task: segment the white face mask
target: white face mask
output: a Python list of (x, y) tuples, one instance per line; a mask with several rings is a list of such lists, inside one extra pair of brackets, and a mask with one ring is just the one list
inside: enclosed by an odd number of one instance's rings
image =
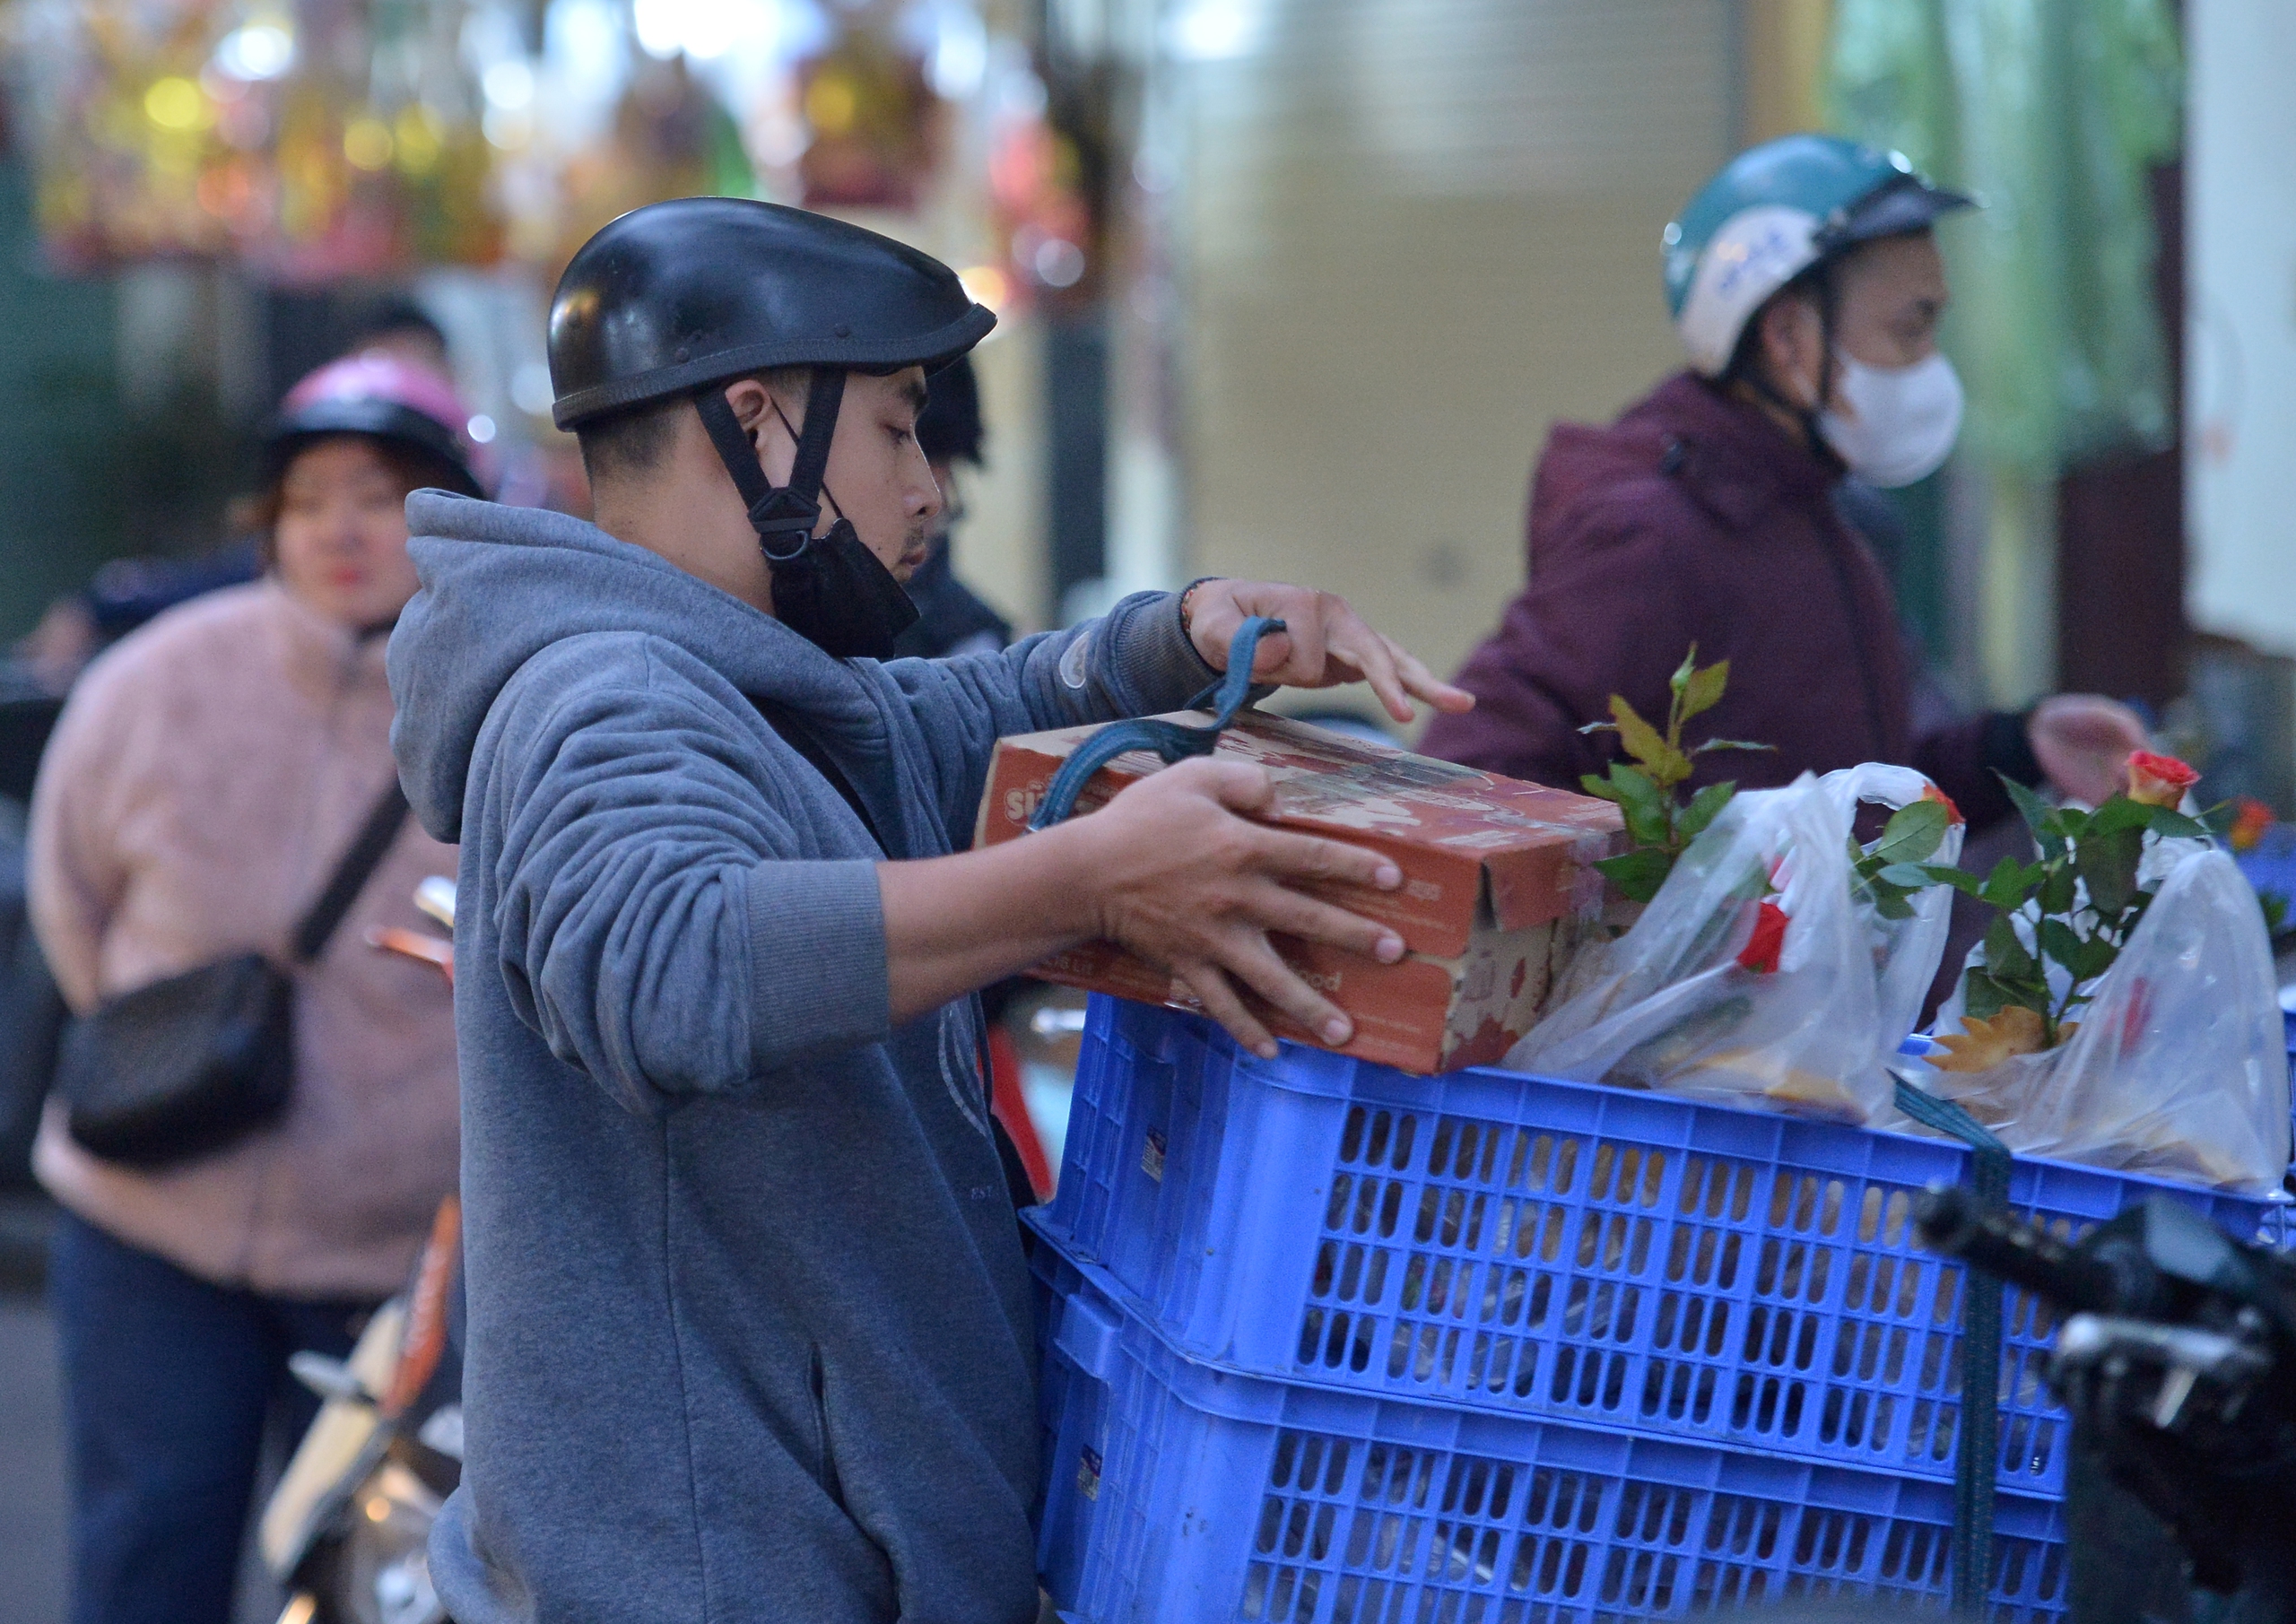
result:
[(1819, 430), (1856, 476), (1885, 490), (1911, 484), (1940, 468), (1954, 445), (1963, 409), (1963, 387), (1950, 360), (1941, 352), (1906, 368), (1872, 368), (1837, 349), (1837, 395), (1855, 416), (1823, 411), (1818, 417)]

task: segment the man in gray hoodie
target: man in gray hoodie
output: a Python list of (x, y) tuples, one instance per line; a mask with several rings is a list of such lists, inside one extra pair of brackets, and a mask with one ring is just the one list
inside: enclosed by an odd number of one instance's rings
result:
[(1387, 859), (1248, 821), (1270, 792), (1257, 769), (1203, 760), (1150, 777), (1091, 815), (1005, 847), (961, 852), (998, 735), (1178, 708), (1211, 680), (1246, 614), (1281, 616), (1255, 677), (1312, 686), (1368, 678), (1393, 715), (1468, 702), (1326, 594), (1228, 580), (1128, 598), (1101, 621), (958, 661), (882, 663), (940, 499), (910, 434), (929, 368), (971, 346), (993, 321), (936, 262), (857, 228), (762, 204), (696, 198), (625, 215), (577, 255), (551, 315), (559, 420), (581, 435), (598, 523), (420, 492), (408, 508), (422, 583), (389, 650), (401, 776), (426, 827), (461, 846), (457, 950), (466, 1226), (465, 1475), (431, 1540), (438, 1594), (460, 1622), (735, 1620), (1027, 1622), (1037, 1614), (1031, 1527), (1039, 1496), (1028, 1277), (986, 1100), (975, 990), (1073, 942), (1107, 936), (1167, 966), (1248, 1045), (1274, 1052), (1238, 987), (1341, 1038), (1346, 1019), (1274, 958), (1269, 929), (1396, 959), (1395, 935), (1299, 888), (1399, 882)]

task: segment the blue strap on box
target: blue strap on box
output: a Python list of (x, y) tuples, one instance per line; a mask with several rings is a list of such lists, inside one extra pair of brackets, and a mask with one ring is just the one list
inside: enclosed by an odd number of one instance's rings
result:
[[(2003, 1289), (1999, 1279), (1966, 1266), (1959, 1362), (1961, 1418), (1955, 1465), (1952, 1610), (1971, 1620), (1985, 1615), (1990, 1580), (1999, 1436), (1998, 1402), (2003, 1341)], [(1980, 1203), (1989, 1209), (2005, 1208), (2013, 1159), (2007, 1147), (1957, 1104), (1932, 1096), (1900, 1078), (1896, 1083), (1897, 1107), (1914, 1120), (1969, 1144), (1972, 1151), (1970, 1186)]]
[(1031, 832), (1049, 828), (1069, 818), (1083, 788), (1100, 769), (1119, 756), (1134, 751), (1151, 750), (1167, 765), (1213, 752), (1221, 733), (1230, 726), (1252, 695), (1252, 671), (1261, 637), (1286, 630), (1283, 620), (1253, 616), (1246, 618), (1231, 639), (1226, 669), (1221, 679), (1191, 699), (1187, 708), (1212, 708), (1215, 719), (1207, 726), (1190, 726), (1156, 718), (1136, 718), (1109, 724), (1082, 742), (1057, 772), (1026, 827)]

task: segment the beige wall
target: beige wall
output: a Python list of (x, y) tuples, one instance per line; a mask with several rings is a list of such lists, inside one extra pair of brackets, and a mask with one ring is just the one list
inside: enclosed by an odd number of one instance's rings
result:
[(1525, 572), (1522, 525), (1529, 469), (1551, 421), (1609, 416), (1677, 363), (1658, 279), (1658, 231), (1675, 208), (1727, 153), (1735, 132), (1738, 8), (1718, 0), (1290, 0), (1268, 6), (1254, 49), (1237, 58), (1178, 66), (1187, 142), (1177, 262), (1182, 268), (1181, 413), (1176, 434), (1184, 498), (1172, 549), (1175, 571), (1252, 574), (1327, 583), (1446, 670), (1489, 629)]

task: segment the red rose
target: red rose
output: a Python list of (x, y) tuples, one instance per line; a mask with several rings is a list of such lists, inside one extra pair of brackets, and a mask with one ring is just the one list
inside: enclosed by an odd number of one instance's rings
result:
[(2149, 751), (2137, 751), (2131, 754), (2127, 765), (2128, 785), (2127, 798), (2143, 804), (2176, 808), (2180, 804), (2185, 794), (2200, 776), (2196, 770), (2179, 760)]
[(1777, 970), (1789, 918), (1774, 901), (1764, 900), (1760, 903), (1756, 920), (1750, 939), (1736, 959), (1740, 966), (1759, 974), (1773, 973)]
[(1961, 826), (1965, 824), (1965, 820), (1954, 802), (1934, 784), (1924, 786), (1919, 800), (1933, 801), (1944, 805), (1947, 811), (1950, 825)]

